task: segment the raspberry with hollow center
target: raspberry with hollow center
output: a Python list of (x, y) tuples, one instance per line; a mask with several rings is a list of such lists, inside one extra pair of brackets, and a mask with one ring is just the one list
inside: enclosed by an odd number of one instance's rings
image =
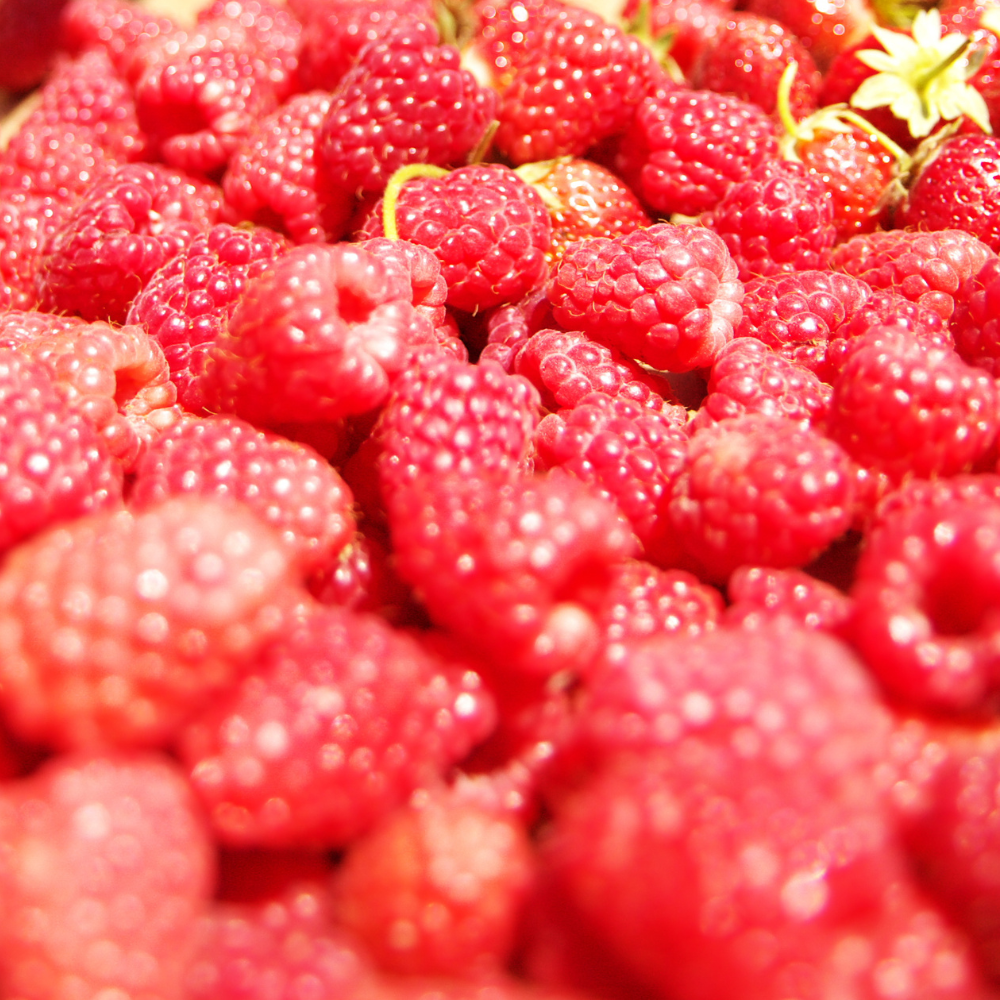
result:
[(303, 597), (282, 541), (253, 515), (237, 505), (194, 496), (161, 503), (138, 514), (123, 510), (94, 514), (39, 535), (12, 552), (0, 572), (0, 645), (2, 649), (3, 709), (12, 728), (29, 739), (61, 747), (115, 745), (163, 745), (190, 714), (231, 684), (262, 643), (285, 624), (285, 617)]
[(706, 228), (687, 225), (658, 224), (614, 239), (596, 238), (580, 241), (568, 249), (552, 273), (547, 293), (557, 322), (568, 330), (577, 330), (657, 369), (680, 372), (711, 364), (721, 347), (730, 340), (741, 316), (742, 287), (737, 268), (721, 238)]
[(425, 651), (413, 636), (394, 629), (381, 618), (330, 606), (312, 610), (260, 652), (250, 674), (187, 726), (180, 739), (181, 755), (191, 769), (191, 783), (204, 804), (218, 837), (226, 844), (339, 847), (348, 844), (401, 803), (416, 789), (435, 782), (488, 734), (494, 723), (493, 705), (478, 676)]
[(124, 322), (131, 302), (159, 268), (217, 220), (221, 205), (221, 192), (214, 186), (156, 164), (127, 164), (93, 187), (49, 242), (36, 276), (40, 305), (48, 311), (76, 313), (89, 320), (104, 319), (118, 323)]

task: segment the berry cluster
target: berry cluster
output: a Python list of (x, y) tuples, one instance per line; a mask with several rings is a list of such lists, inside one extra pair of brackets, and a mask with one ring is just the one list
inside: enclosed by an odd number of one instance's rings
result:
[(25, 99), (0, 133), (0, 396), (0, 1000), (989, 1000), (1000, 987), (1000, 146), (1000, 0), (919, 5), (851, 0), (629, 0), (620, 13), (556, 0), (222, 0), (148, 6), (141, 0), (0, 0), (0, 86)]

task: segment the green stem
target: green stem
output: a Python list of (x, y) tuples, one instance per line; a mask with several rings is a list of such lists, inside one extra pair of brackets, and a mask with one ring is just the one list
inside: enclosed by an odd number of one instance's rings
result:
[(420, 177), (440, 177), (445, 176), (450, 172), (446, 169), (428, 164), (417, 163), (404, 166), (397, 170), (390, 179), (383, 196), (383, 226), (385, 236), (391, 239), (400, 239), (396, 222), (396, 207), (399, 195), (403, 186), (410, 180)]

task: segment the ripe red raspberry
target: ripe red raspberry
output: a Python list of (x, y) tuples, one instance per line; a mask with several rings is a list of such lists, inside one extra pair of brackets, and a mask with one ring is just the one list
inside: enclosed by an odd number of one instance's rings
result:
[(837, 0), (832, 5), (815, 0), (750, 0), (747, 9), (760, 15), (777, 19), (796, 35), (810, 51), (821, 71), (825, 71), (836, 56), (849, 46), (867, 36), (875, 19), (874, 13), (865, 0)]
[(0, 928), (3, 951), (5, 988), (28, 1000), (45, 1000), (74, 989), (82, 996), (181, 997), (186, 969), (194, 954), (198, 919), (207, 907), (213, 876), (213, 850), (190, 790), (175, 764), (164, 757), (136, 754), (127, 756), (62, 755), (51, 760), (29, 779), (5, 785), (0, 804), (0, 831), (5, 848), (0, 874), (5, 903)]
[(374, 829), (352, 844), (334, 878), (334, 913), (338, 923), (354, 933), (380, 967), (392, 972), (472, 978), (498, 971), (509, 959), (533, 870), (533, 853), (524, 824), (514, 817), (464, 801), (459, 793), (444, 791), (420, 792), (409, 805), (392, 812)]
[(828, 251), (836, 242), (832, 195), (820, 179), (801, 164), (780, 160), (764, 161), (752, 169), (746, 178), (733, 184), (707, 217), (705, 223), (722, 237), (738, 266), (741, 280), (746, 281), (753, 277), (823, 267)]
[(861, 555), (851, 593), (856, 607), (849, 636), (873, 672), (893, 697), (908, 704), (950, 710), (980, 706), (997, 684), (998, 670), (996, 605), (1000, 598), (997, 552), (1000, 535), (1000, 508), (994, 495), (975, 493), (961, 497), (901, 505), (883, 515)]
[(331, 106), (331, 95), (320, 90), (296, 95), (254, 125), (243, 144), (234, 152), (222, 181), (227, 203), (244, 219), (272, 226), (286, 233), (297, 243), (334, 242), (346, 234), (355, 203), (351, 191), (333, 183), (320, 163), (317, 148), (321, 126)]
[(557, 260), (573, 241), (590, 237), (615, 237), (651, 225), (652, 221), (632, 191), (611, 171), (589, 160), (569, 157), (521, 165), (516, 171), (541, 194), (549, 211), (552, 224), (552, 247), (549, 257), (550, 261)]
[(416, 640), (375, 617), (328, 606), (311, 612), (261, 652), (250, 675), (189, 725), (181, 738), (181, 755), (191, 768), (191, 782), (204, 803), (220, 840), (234, 844), (343, 846), (374, 825), (418, 787), (436, 780), (487, 734), (493, 723), (492, 704), (475, 672), (462, 672), (423, 650)]
[(62, 398), (88, 421), (100, 435), (110, 454), (129, 472), (151, 441), (180, 416), (174, 405), (176, 394), (162, 350), (137, 326), (113, 327), (103, 322), (88, 323), (77, 318), (58, 318), (49, 314), (33, 314), (52, 318), (45, 328), (29, 313), (10, 311), (0, 323), (0, 344), (44, 365)]
[(691, 217), (714, 207), (734, 182), (744, 179), (757, 164), (777, 156), (776, 128), (771, 118), (755, 105), (708, 91), (674, 90), (646, 98), (639, 106), (632, 124), (619, 143), (613, 165), (648, 207), (660, 214), (680, 213)]
[(923, 230), (962, 230), (978, 238), (995, 252), (1000, 252), (1000, 200), (996, 194), (1000, 182), (1000, 140), (988, 134), (955, 135), (941, 144), (930, 158), (920, 166), (903, 202), (897, 209), (895, 220), (898, 225)]
[[(176, 30), (145, 41), (136, 53), (130, 71), (140, 125), (149, 137), (151, 150), (172, 167), (202, 174), (222, 172), (236, 149), (244, 142), (256, 120), (273, 111), (287, 94), (292, 81), (280, 51), (261, 41), (251, 27), (243, 24), (239, 18), (208, 17), (190, 31)], [(295, 20), (285, 11), (278, 15), (290, 26)]]
[(389, 498), (420, 478), (458, 473), (465, 477), (488, 472), (511, 480), (530, 469), (533, 433), (540, 417), (539, 397), (530, 384), (520, 376), (506, 374), (492, 361), (474, 365), (443, 355), (423, 361), (400, 377), (374, 431), (373, 442), (378, 446), (377, 472), (382, 496)]
[(224, 331), (210, 348), (209, 375), (203, 388), (208, 409), (237, 415), (257, 425), (277, 428), (283, 423), (327, 423), (343, 417), (372, 411), (386, 401), (392, 379), (405, 369), (412, 346), (435, 343), (435, 333), (427, 317), (418, 313), (399, 275), (372, 253), (350, 244), (296, 246), (248, 281)]
[(420, 591), (432, 620), (455, 633), (485, 657), (497, 659), (506, 669), (548, 675), (564, 669), (580, 670), (598, 650), (600, 632), (595, 622), (593, 603), (607, 585), (614, 565), (633, 554), (636, 544), (629, 527), (615, 507), (584, 484), (565, 474), (522, 478), (514, 483), (452, 474), (440, 477), (424, 477), (389, 500), (389, 520), (400, 576)]
[(967, 470), (989, 450), (998, 430), (997, 392), (992, 378), (980, 370), (966, 365), (953, 350), (935, 345), (897, 327), (877, 327), (854, 341), (835, 383), (828, 421), (828, 431), (858, 463), (878, 469), (897, 483), (907, 476), (948, 476)]
[[(448, 304), (471, 314), (491, 306), (519, 301), (544, 281), (547, 269), (546, 256), (551, 247), (551, 221), (540, 196), (513, 171), (499, 164), (483, 164), (459, 168), (442, 177), (422, 176), (409, 181), (400, 189), (395, 213), (399, 237), (430, 248), (440, 260), (448, 287)], [(378, 202), (362, 233), (368, 237), (384, 235), (382, 214), (383, 202)]]
[(992, 720), (973, 726), (903, 717), (894, 734), (891, 761), (899, 775), (893, 789), (903, 841), (915, 863), (923, 884), (948, 915), (969, 934), (987, 974), (994, 980), (997, 975), (997, 926), (989, 917), (997, 907), (997, 888), (984, 859), (994, 857), (999, 843), (995, 809), (990, 808), (1000, 780), (1000, 733)]
[(300, 85), (304, 90), (317, 89), (332, 91), (357, 60), (362, 48), (379, 38), (391, 27), (404, 21), (421, 20), (429, 24), (435, 23), (429, 0), (386, 0), (374, 7), (368, 0), (290, 0), (288, 6), (303, 24), (298, 70)]
[(499, 363), (509, 372), (513, 371), (514, 360), (518, 352), (532, 334), (554, 325), (551, 315), (551, 305), (543, 288), (531, 293), (519, 302), (508, 305), (495, 307), (482, 314), (482, 324), (485, 328), (486, 342), (480, 354), (480, 360), (493, 360)]
[(127, 164), (93, 187), (48, 243), (36, 277), (40, 305), (49, 311), (77, 313), (87, 320), (104, 319), (124, 323), (131, 302), (156, 271), (196, 236), (216, 222), (221, 206), (221, 192), (214, 186), (155, 164)]
[(643, 546), (645, 559), (660, 566), (677, 563), (678, 546), (665, 511), (674, 482), (686, 464), (688, 435), (671, 417), (623, 398), (614, 398), (596, 391), (582, 398), (574, 407), (547, 415), (534, 433), (538, 467), (544, 469), (559, 467), (589, 485), (617, 505)]
[(293, 885), (279, 896), (254, 903), (217, 903), (205, 914), (197, 930), (198, 949), (185, 974), (185, 996), (193, 1000), (263, 1000), (264, 991), (275, 1000), (291, 1000), (321, 989), (322, 995), (347, 997), (370, 987), (373, 974), (370, 964), (346, 934), (330, 925), (327, 894), (313, 884)]
[(590, 148), (621, 131), (628, 124), (639, 102), (665, 78), (649, 50), (637, 39), (593, 13), (578, 7), (568, 6), (549, 15), (539, 32), (536, 47), (515, 66), (511, 82), (502, 93), (495, 141), (497, 149), (512, 163), (521, 164), (565, 156), (583, 156)]
[(673, 399), (669, 383), (626, 357), (617, 349), (604, 346), (579, 332), (545, 329), (530, 336), (514, 354), (511, 370), (529, 379), (540, 392), (544, 406), (550, 410), (577, 405), (590, 392), (600, 392), (610, 396), (623, 398), (654, 410), (669, 411), (681, 424), (687, 420), (686, 411), (671, 410), (668, 401)]
[(170, 377), (177, 387), (179, 403), (192, 413), (201, 413), (205, 410), (204, 386), (209, 351), (224, 329), (249, 281), (264, 271), (269, 264), (288, 249), (286, 241), (266, 227), (246, 229), (220, 223), (197, 236), (150, 277), (129, 307), (126, 323), (140, 325), (162, 348), (170, 369)]
[[(571, 794), (554, 802), (554, 827), (542, 858), (567, 892), (569, 901), (626, 965), (664, 996), (786, 997), (796, 967), (817, 983), (836, 973), (836, 940), (884, 926), (878, 915), (895, 884), (906, 879), (905, 864), (872, 772), (885, 753), (890, 722), (863, 669), (845, 646), (821, 634), (777, 623), (756, 632), (722, 629), (697, 638), (659, 637), (637, 646), (619, 669), (603, 672), (585, 701), (583, 725), (587, 740), (605, 755)], [(750, 943), (768, 941), (766, 953)], [(860, 990), (845, 995), (876, 997)]]
[(568, 249), (552, 273), (548, 293), (556, 321), (566, 329), (579, 331), (655, 368), (679, 372), (710, 365), (723, 345), (732, 338), (735, 325), (740, 321), (743, 287), (737, 276), (737, 267), (719, 236), (700, 226), (659, 224), (612, 240), (600, 238), (582, 241)]
[(0, 189), (0, 308), (30, 309), (38, 304), (35, 279), (44, 248), (53, 232), (57, 230), (71, 213), (76, 199)]
[(1000, 297), (1000, 258), (990, 258), (980, 269), (965, 280), (956, 296), (956, 309), (951, 319), (950, 328), (954, 335), (956, 351), (967, 363), (983, 369), (996, 377), (1000, 372), (1000, 327), (997, 320)]
[(849, 597), (832, 586), (800, 570), (794, 569), (776, 569), (758, 566), (744, 566), (736, 569), (730, 577), (726, 588), (730, 603), (723, 617), (725, 625), (739, 625), (745, 628), (758, 629), (775, 616), (789, 617), (801, 627), (838, 633), (851, 616), (854, 604)]
[(816, 109), (822, 78), (811, 55), (800, 40), (781, 22), (741, 10), (720, 22), (714, 34), (701, 48), (691, 75), (691, 82), (694, 87), (731, 95), (757, 105), (770, 114), (776, 113), (778, 84), (787, 65), (794, 60), (798, 64), (789, 99), (791, 112), (797, 121)]
[(454, 46), (440, 44), (437, 29), (422, 20), (412, 20), (391, 27), (365, 49), (334, 91), (321, 131), (320, 147), (324, 168), (334, 187), (361, 194), (382, 192), (397, 169), (414, 162), (445, 167), (465, 163), (495, 117), (496, 94), (477, 83), (475, 77), (461, 66), (459, 51)]
[(69, 52), (76, 54), (95, 47), (103, 47), (122, 76), (128, 79), (131, 65), (137, 53), (141, 53), (144, 43), (173, 31), (175, 26), (169, 18), (153, 16), (143, 8), (125, 0), (69, 0), (61, 13), (60, 24), (60, 41)]
[(741, 564), (760, 564), (780, 568), (805, 566), (851, 526), (855, 487), (847, 454), (833, 441), (783, 418), (753, 414), (721, 422), (696, 433), (690, 442), (687, 468), (676, 480), (668, 512), (677, 538), (710, 580), (722, 582)]
[(129, 501), (134, 509), (142, 509), (184, 494), (234, 499), (248, 506), (280, 536), (289, 549), (289, 554), (306, 574), (334, 561), (355, 532), (351, 492), (337, 472), (312, 449), (261, 431), (233, 417), (219, 416), (185, 421), (161, 436), (144, 456), (136, 469)]
[(45, 367), (4, 347), (0, 349), (0, 552), (52, 525), (120, 505), (122, 495), (122, 473), (92, 425), (63, 400)]
[(628, 659), (632, 645), (653, 636), (669, 634), (696, 636), (712, 631), (717, 625), (723, 612), (723, 600), (718, 590), (697, 580), (691, 573), (676, 569), (662, 569), (637, 559), (620, 563), (613, 572), (612, 581), (604, 596), (598, 619), (604, 645), (601, 658), (592, 672), (591, 677), (606, 665), (612, 668)]
[(59, 746), (163, 744), (192, 712), (228, 686), (263, 641), (283, 626), (286, 611), (301, 598), (284, 544), (261, 521), (238, 505), (198, 498), (182, 498), (155, 506), (139, 514), (124, 511), (95, 514), (37, 536), (11, 553), (0, 574), (0, 610), (4, 712), (13, 729), (28, 739)]
[(980, 271), (984, 264), (995, 256), (989, 248), (972, 234), (956, 229), (948, 229), (935, 232), (924, 232), (896, 230), (859, 235), (836, 247), (829, 253), (829, 267), (862, 279), (875, 289), (895, 291), (911, 301), (931, 309), (947, 322), (954, 311), (956, 297), (963, 282)]

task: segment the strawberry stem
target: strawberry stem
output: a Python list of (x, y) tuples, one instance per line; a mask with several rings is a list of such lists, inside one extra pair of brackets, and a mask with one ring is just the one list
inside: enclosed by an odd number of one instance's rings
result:
[(783, 126), (788, 134), (797, 140), (803, 137), (798, 125), (791, 112), (790, 102), (791, 90), (797, 73), (798, 65), (797, 61), (793, 59), (786, 66), (779, 80), (776, 97), (778, 114)]
[(391, 176), (383, 196), (383, 227), (385, 236), (393, 240), (400, 239), (396, 222), (396, 207), (399, 195), (403, 186), (410, 180), (420, 177), (440, 177), (445, 176), (450, 172), (446, 169), (428, 164), (414, 163), (401, 167)]

